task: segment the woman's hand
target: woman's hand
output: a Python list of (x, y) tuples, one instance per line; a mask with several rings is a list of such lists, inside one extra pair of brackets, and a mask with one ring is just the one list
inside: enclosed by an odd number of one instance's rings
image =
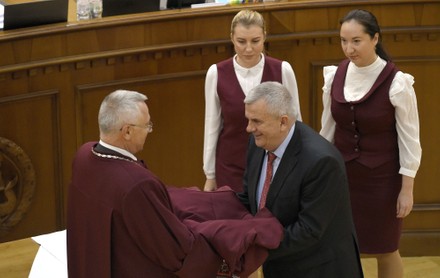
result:
[(204, 191), (215, 191), (217, 188), (216, 180), (214, 179), (207, 179), (204, 186)]
[(410, 214), (411, 211), (413, 207), (414, 200), (413, 196), (413, 192), (414, 178), (413, 178), (403, 175), (402, 178), (402, 187), (397, 200), (396, 214), (397, 218), (403, 218)]

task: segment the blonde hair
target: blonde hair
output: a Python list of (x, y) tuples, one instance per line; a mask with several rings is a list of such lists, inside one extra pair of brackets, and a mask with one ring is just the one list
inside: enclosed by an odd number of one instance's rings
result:
[(256, 11), (248, 10), (242, 10), (236, 14), (233, 19), (231, 25), (231, 35), (234, 34), (235, 27), (238, 25), (243, 25), (244, 27), (248, 27), (252, 25), (255, 25), (262, 28), (264, 35), (266, 35), (266, 28), (264, 19), (262, 15)]

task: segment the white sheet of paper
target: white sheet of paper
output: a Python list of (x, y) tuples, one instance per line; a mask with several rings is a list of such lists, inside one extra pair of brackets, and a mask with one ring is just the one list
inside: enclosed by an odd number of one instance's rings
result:
[(40, 247), (34, 260), (29, 276), (29, 278), (68, 278), (67, 269), (67, 259), (66, 236), (66, 230), (56, 232), (32, 237), (33, 240), (40, 245)]

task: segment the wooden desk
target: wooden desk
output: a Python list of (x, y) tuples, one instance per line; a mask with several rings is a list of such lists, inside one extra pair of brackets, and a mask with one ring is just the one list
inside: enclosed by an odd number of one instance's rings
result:
[(28, 277), (30, 271), (35, 257), (40, 246), (30, 238), (20, 240), (12, 241), (0, 244), (0, 277), (15, 278), (19, 278)]

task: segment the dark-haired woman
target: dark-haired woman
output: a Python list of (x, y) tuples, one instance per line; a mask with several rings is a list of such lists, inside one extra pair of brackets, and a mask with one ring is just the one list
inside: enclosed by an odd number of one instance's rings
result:
[(335, 144), (345, 159), (349, 183), (353, 214), (361, 253), (377, 259), (378, 265), (378, 277), (403, 277), (403, 264), (398, 250), (403, 218), (411, 212), (413, 204), (413, 190), (414, 180), (420, 164), (421, 156), (421, 148), (419, 138), (419, 121), (416, 97), (413, 87), (414, 80), (412, 76), (398, 70), (382, 47), (380, 27), (374, 15), (364, 10), (352, 10), (341, 21), (340, 35), (342, 49), (347, 58), (337, 66), (329, 66), (324, 68), (322, 128), (320, 134)]

